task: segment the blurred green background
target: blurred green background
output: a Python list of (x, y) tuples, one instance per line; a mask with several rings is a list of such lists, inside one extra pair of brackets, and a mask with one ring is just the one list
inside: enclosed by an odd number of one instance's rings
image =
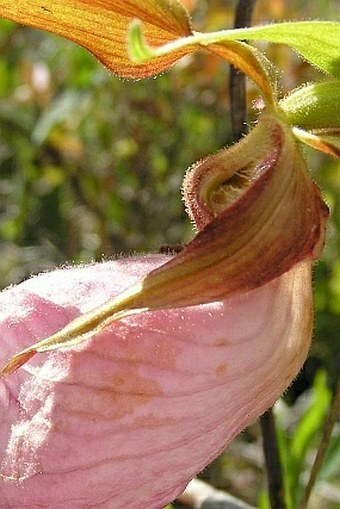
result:
[[(228, 66), (216, 58), (202, 54), (184, 59), (168, 73), (156, 79), (134, 82), (123, 81), (111, 75), (85, 51), (69, 42), (1, 20), (0, 27), (0, 273), (1, 287), (18, 282), (34, 273), (66, 263), (88, 262), (127, 253), (158, 251), (163, 246), (171, 246), (191, 240), (192, 231), (181, 200), (180, 186), (186, 167), (231, 141), (228, 88)], [(285, 399), (291, 404), (312, 384), (316, 370), (323, 367), (328, 373), (328, 384), (332, 384), (340, 367), (340, 243), (340, 162), (306, 149), (311, 171), (331, 209), (327, 243), (322, 259), (315, 267), (315, 294), (316, 312), (315, 335), (310, 357), (302, 374)], [(317, 19), (339, 20), (338, 0), (311, 1), (258, 0), (253, 23), (295, 19)], [(261, 46), (278, 67), (282, 85), (282, 94), (304, 82), (326, 78), (285, 47)], [(196, 30), (214, 30), (232, 26), (236, 2), (223, 0), (186, 0), (193, 9)], [(249, 104), (257, 98), (258, 90), (248, 83)], [(338, 506), (336, 502), (321, 507), (340, 507), (340, 493)], [(254, 502), (255, 493), (250, 490), (249, 498)]]

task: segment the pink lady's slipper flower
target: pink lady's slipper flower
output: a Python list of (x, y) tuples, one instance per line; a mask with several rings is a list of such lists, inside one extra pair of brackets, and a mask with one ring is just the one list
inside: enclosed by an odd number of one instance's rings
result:
[[(312, 326), (312, 301), (310, 279), (310, 262), (302, 262), (280, 277), (255, 290), (230, 299), (193, 307), (154, 311), (133, 315), (115, 323), (93, 338), (73, 348), (37, 356), (35, 364), (28, 364), (10, 376), (0, 380), (0, 508), (5, 509), (44, 508), (59, 509), (152, 509), (161, 508), (178, 495), (193, 476), (221, 452), (237, 433), (275, 401), (295, 376), (307, 354)], [(0, 297), (1, 359), (3, 363), (12, 353), (56, 331), (75, 317), (102, 303), (165, 262), (167, 257), (151, 257), (122, 260), (84, 267), (65, 269), (41, 275), (2, 293)]]
[[(255, 128), (241, 142), (195, 164), (186, 175), (183, 186), (185, 205), (198, 233), (178, 255), (140, 257), (59, 270), (35, 277), (0, 294), (1, 370), (0, 389), (0, 509), (89, 509), (160, 509), (178, 495), (192, 477), (222, 451), (235, 435), (276, 401), (296, 375), (307, 355), (312, 327), (311, 266), (323, 247), (327, 210), (309, 174), (294, 131), (288, 124), (296, 112), (278, 105), (261, 56), (240, 41), (202, 40), (192, 31), (186, 9), (177, 1), (50, 0), (46, 5), (35, 0), (0, 1), (0, 15), (33, 27), (49, 30), (83, 45), (114, 71), (124, 77), (145, 77), (165, 70), (183, 55), (203, 46), (245, 71), (259, 85), (267, 105)], [(132, 63), (128, 53), (126, 32), (135, 17), (143, 22), (142, 37), (139, 25), (133, 26), (132, 52), (139, 62)], [(153, 45), (163, 47), (153, 55)]]

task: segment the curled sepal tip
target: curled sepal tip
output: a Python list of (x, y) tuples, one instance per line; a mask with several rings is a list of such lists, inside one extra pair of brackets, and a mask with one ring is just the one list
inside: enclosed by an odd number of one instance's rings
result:
[(340, 128), (336, 129), (319, 129), (308, 131), (294, 127), (293, 130), (294, 133), (297, 138), (304, 143), (318, 150), (334, 157), (340, 158)]
[[(271, 115), (263, 114), (255, 128), (241, 141), (228, 149), (224, 149), (194, 165), (188, 172), (184, 182), (184, 196), (187, 209), (196, 226), (198, 232), (194, 239), (177, 255), (160, 267), (152, 271), (133, 286), (105, 304), (80, 317), (56, 334), (29, 348), (29, 354), (75, 345), (98, 333), (110, 323), (135, 312), (189, 306), (225, 299), (255, 289), (278, 277), (301, 261), (318, 259), (324, 242), (325, 227), (328, 211), (320, 196), (319, 191), (310, 177), (298, 143), (289, 126)], [(20, 352), (3, 370), (7, 374), (18, 367), (22, 359)]]

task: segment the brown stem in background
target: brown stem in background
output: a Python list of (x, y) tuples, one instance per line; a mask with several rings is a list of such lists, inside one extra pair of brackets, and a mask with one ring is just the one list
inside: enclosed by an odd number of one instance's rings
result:
[(261, 416), (260, 421), (262, 435), (263, 449), (265, 460), (268, 487), (268, 491), (270, 503), (272, 509), (286, 509), (282, 469), (279, 452), (273, 409), (271, 407), (266, 413)]
[[(272, 509), (286, 509), (283, 480), (282, 469), (279, 453), (273, 410), (269, 409), (260, 419), (263, 442), (263, 449), (265, 460), (269, 497)], [(246, 82), (246, 78), (244, 74), (232, 67), (230, 73), (230, 86), (231, 116), (232, 130), (234, 141), (239, 140), (247, 131), (246, 123), (247, 117)], [(256, 0), (239, 0), (237, 5), (234, 26), (234, 28), (242, 28), (250, 25), (253, 11), (254, 11)]]
[[(245, 75), (235, 68), (231, 66), (229, 89), (230, 94), (232, 127), (233, 137), (235, 141), (239, 140), (246, 131), (247, 108), (246, 93), (246, 79)], [(256, 0), (239, 0), (237, 5), (234, 26), (234, 28), (241, 28), (249, 26), (251, 23), (252, 14), (255, 6)]]

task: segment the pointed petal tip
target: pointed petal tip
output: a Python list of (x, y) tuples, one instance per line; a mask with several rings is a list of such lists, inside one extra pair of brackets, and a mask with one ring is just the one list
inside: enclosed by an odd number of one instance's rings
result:
[(20, 352), (13, 356), (1, 370), (0, 372), (0, 376), (4, 378), (14, 372), (26, 363), (37, 353), (35, 350), (30, 349)]

